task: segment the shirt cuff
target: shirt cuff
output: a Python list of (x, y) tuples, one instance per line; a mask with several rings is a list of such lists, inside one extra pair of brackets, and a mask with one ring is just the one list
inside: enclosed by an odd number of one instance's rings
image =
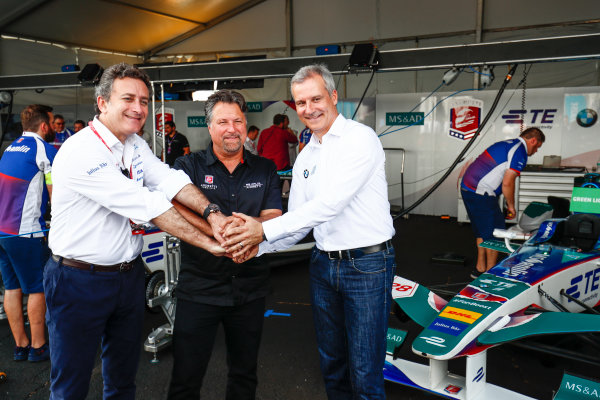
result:
[(188, 184), (192, 183), (190, 179), (186, 173), (180, 170), (171, 169), (166, 179), (163, 180), (158, 187), (158, 190), (166, 195), (169, 201), (173, 199), (182, 188)]
[(263, 231), (266, 237), (268, 238), (269, 242), (273, 242), (285, 236), (287, 232), (283, 228), (281, 221), (284, 216), (279, 216), (281, 217), (274, 218), (270, 220), (262, 222)]

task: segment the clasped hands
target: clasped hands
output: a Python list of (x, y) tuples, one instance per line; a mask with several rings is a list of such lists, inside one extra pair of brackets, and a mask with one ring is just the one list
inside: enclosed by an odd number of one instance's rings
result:
[(231, 216), (227, 217), (221, 214), (210, 218), (214, 236), (221, 246), (225, 251), (225, 256), (232, 258), (235, 263), (242, 263), (255, 256), (258, 252), (258, 245), (263, 239), (263, 231), (261, 222), (254, 218), (241, 213), (235, 213)]

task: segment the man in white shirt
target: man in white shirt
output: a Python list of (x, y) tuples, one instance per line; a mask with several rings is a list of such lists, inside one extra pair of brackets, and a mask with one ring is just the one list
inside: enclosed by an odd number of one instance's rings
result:
[(245, 221), (243, 226), (228, 225), (224, 232), (226, 249), (240, 249), (232, 255), (242, 257), (258, 253), (252, 246), (260, 243), (258, 254), (284, 249), (299, 241), (313, 228), (316, 245), (311, 256), (310, 273), (313, 314), (322, 370), (329, 399), (385, 399), (383, 373), (388, 316), (391, 303), (391, 289), (395, 267), (395, 253), (390, 241), (395, 232), (390, 214), (384, 166), (385, 156), (381, 143), (373, 130), (361, 124), (344, 118), (336, 110), (337, 94), (332, 74), (323, 65), (310, 65), (300, 69), (291, 80), (291, 89), (299, 119), (314, 133), (309, 143), (299, 155), (294, 166), (288, 214), (260, 223), (245, 215), (233, 213)]
[[(105, 71), (96, 89), (96, 116), (90, 125), (64, 143), (53, 165), (52, 221), (49, 237), (49, 246), (53, 253), (45, 267), (44, 275), (51, 362), (51, 399), (82, 399), (86, 397), (97, 350), (100, 342), (105, 399), (135, 399), (135, 377), (138, 366), (144, 305), (144, 268), (140, 257), (143, 241), (137, 224), (151, 222), (163, 230), (216, 255), (224, 255), (224, 250), (217, 242), (189, 224), (173, 207), (169, 200), (174, 199), (202, 215), (209, 202), (183, 172), (173, 170), (154, 156), (146, 143), (136, 134), (143, 126), (147, 116), (150, 85), (149, 77), (142, 71), (127, 64), (116, 64)], [(208, 222), (219, 230), (225, 218), (221, 213), (209, 213)]]

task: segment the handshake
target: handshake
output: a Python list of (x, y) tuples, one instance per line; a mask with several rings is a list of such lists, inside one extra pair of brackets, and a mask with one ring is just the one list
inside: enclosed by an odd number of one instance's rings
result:
[(235, 263), (242, 263), (255, 256), (258, 252), (258, 244), (263, 241), (263, 233), (262, 224), (258, 219), (239, 213), (234, 212), (232, 216), (227, 217), (220, 213), (209, 215), (209, 222), (212, 228), (213, 235), (216, 240), (214, 250), (209, 250), (213, 255), (230, 257)]

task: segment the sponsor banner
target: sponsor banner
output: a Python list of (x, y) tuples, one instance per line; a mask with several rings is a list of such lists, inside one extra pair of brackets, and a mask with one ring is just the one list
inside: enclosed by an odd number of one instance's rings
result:
[(194, 128), (207, 127), (206, 118), (205, 116), (187, 116), (187, 127), (190, 128)]
[(424, 112), (392, 112), (390, 113), (386, 113), (386, 125), (391, 126), (424, 125)]
[(570, 211), (574, 212), (600, 214), (600, 189), (596, 188), (588, 187), (574, 187), (572, 193), (571, 201), (570, 206)]
[(471, 139), (479, 127), (480, 123), (483, 104), (482, 100), (471, 98), (459, 98), (451, 100), (450, 117), (450, 121), (451, 121), (449, 133), (450, 136), (458, 139), (465, 140)]
[(472, 324), (474, 322), (482, 316), (482, 314), (474, 311), (448, 306), (438, 315), (442, 317), (459, 321), (464, 322), (468, 324)]
[(262, 112), (263, 110), (263, 103), (261, 102), (247, 102), (247, 108), (249, 113), (258, 112)]
[(156, 111), (156, 130), (157, 136), (162, 137), (163, 123), (167, 121), (174, 121), (175, 117), (175, 111), (173, 108), (165, 107), (164, 110), (164, 118), (162, 112), (162, 107), (158, 107)]

